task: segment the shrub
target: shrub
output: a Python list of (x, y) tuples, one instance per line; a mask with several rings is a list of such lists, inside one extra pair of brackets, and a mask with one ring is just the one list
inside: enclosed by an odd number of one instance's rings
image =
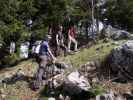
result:
[(16, 53), (15, 53), (8, 55), (4, 57), (1, 61), (1, 63), (3, 66), (7, 66), (16, 64), (20, 59)]
[(91, 97), (94, 97), (98, 95), (103, 93), (104, 91), (104, 87), (103, 89), (102, 85), (93, 83), (92, 86), (91, 90), (90, 88), (90, 93)]

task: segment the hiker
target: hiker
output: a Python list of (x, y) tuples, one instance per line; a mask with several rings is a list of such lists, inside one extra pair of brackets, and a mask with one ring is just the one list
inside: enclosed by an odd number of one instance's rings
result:
[(54, 55), (54, 56), (58, 56), (59, 55), (57, 41), (56, 40), (56, 36), (58, 33), (59, 29), (59, 25), (56, 23), (57, 24), (53, 23), (55, 24), (52, 24), (50, 31), (51, 29), (51, 37), (52, 37), (50, 41), (50, 46), (52, 47), (52, 51)]
[(21, 43), (20, 48), (20, 58), (25, 59), (27, 59), (29, 56), (29, 49), (30, 43), (28, 41), (26, 42)]
[(48, 35), (46, 38), (45, 36), (45, 38), (42, 42), (40, 47), (39, 56), (40, 60), (39, 65), (39, 67), (36, 74), (35, 75), (35, 81), (33, 85), (35, 85), (33, 87), (34, 89), (38, 89), (41, 85), (42, 83), (42, 79), (45, 72), (45, 69), (47, 65), (48, 64), (53, 61), (53, 64), (56, 60), (56, 59), (53, 55), (49, 47), (48, 41), (49, 39)]
[(64, 54), (65, 56), (67, 52), (67, 48), (64, 43), (64, 37), (62, 33), (63, 31), (63, 26), (59, 25), (59, 30), (57, 34), (56, 35), (56, 41), (58, 52), (60, 51), (60, 47), (64, 52)]
[(48, 34), (51, 35), (52, 33), (52, 25), (51, 23), (48, 27)]
[(15, 53), (15, 42), (12, 41), (10, 44), (10, 54)]
[(75, 35), (76, 31), (74, 25), (75, 24), (71, 22), (69, 26), (68, 35), (68, 50), (70, 53), (71, 49), (71, 43), (73, 42), (75, 44), (74, 49), (74, 51), (78, 51), (77, 48), (77, 42), (75, 38)]

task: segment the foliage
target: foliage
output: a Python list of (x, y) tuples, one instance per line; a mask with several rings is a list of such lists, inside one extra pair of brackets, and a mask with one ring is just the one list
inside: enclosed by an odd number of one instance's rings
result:
[[(30, 40), (32, 33), (34, 33), (33, 36), (37, 36), (36, 39), (41, 38), (44, 36), (47, 31), (46, 29), (50, 23), (62, 23), (64, 19), (64, 15), (69, 14), (67, 15), (74, 16), (80, 16), (78, 17), (84, 16), (87, 14), (81, 9), (80, 4), (80, 0), (39, 0), (0, 0), (0, 41), (2, 41), (7, 45), (9, 45), (11, 41), (19, 42), (20, 43), (21, 41)], [(27, 26), (27, 22), (30, 18), (33, 22), (32, 27), (28, 25)]]
[(106, 4), (107, 11), (105, 15), (109, 20), (109, 21), (113, 26), (116, 25), (117, 25), (122, 28), (126, 29), (130, 31), (133, 31), (132, 28), (133, 30), (133, 1), (131, 0), (108, 0), (108, 2)]
[[(39, 38), (44, 36), (44, 33), (46, 33), (46, 28), (51, 22), (56, 23), (63, 20), (63, 16), (66, 11), (67, 0), (29, 0), (0, 0), (0, 40), (4, 42), (7, 46), (11, 41), (20, 42), (25, 40), (29, 40), (32, 33), (33, 33)], [(30, 18), (33, 22), (33, 23), (32, 27), (27, 25), (27, 22)]]
[[(22, 0), (5, 0), (7, 1), (0, 0), (0, 34), (2, 39), (6, 45), (10, 45), (8, 44), (12, 41), (15, 41), (16, 42), (23, 38), (29, 34), (29, 32), (27, 32), (27, 29), (24, 23), (24, 19), (22, 17), (23, 13), (27, 13), (27, 14), (31, 12), (26, 11), (28, 10), (23, 11), (23, 6), (25, 9), (25, 5), (21, 5), (25, 2), (22, 2)], [(31, 6), (27, 4), (26, 7), (30, 7)], [(23, 16), (24, 17), (27, 15)], [(27, 2), (28, 4), (28, 1)], [(29, 8), (28, 9), (29, 11)]]
[(8, 55), (6, 56), (2, 59), (1, 59), (0, 63), (3, 65), (8, 65), (6, 66), (13, 65), (19, 61), (20, 60), (17, 54), (13, 53), (15, 54)]
[[(21, 42), (25, 41), (29, 41), (31, 42), (35, 40), (42, 39), (43, 39), (45, 35), (47, 32), (48, 25), (52, 23), (58, 23), (63, 21), (63, 18), (65, 14), (67, 11), (67, 5), (70, 4), (70, 0), (69, 2), (66, 0), (0, 0), (0, 43), (4, 43), (3, 48), (5, 48), (9, 47), (11, 41), (14, 41), (17, 45), (17, 49)], [(33, 21), (32, 25), (28, 25), (28, 21), (31, 20)]]
[(94, 97), (103, 93), (105, 92), (103, 91), (105, 91), (103, 86), (101, 85), (103, 84), (98, 84), (94, 83), (93, 82), (92, 87), (89, 91), (91, 96)]

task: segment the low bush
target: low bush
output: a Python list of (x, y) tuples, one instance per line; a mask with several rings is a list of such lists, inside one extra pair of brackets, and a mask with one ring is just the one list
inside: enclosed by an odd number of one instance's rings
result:
[(16, 53), (14, 53), (9, 55), (8, 55), (1, 59), (1, 65), (4, 66), (8, 66), (16, 64), (20, 59)]

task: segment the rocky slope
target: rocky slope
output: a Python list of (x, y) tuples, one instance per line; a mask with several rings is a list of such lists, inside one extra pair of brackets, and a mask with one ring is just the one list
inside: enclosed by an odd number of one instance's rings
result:
[[(71, 93), (70, 89), (75, 90), (77, 89), (72, 89), (71, 86), (75, 86), (73, 87), (78, 89), (76, 90), (81, 90), (85, 91), (85, 93), (89, 94), (96, 99), (95, 96), (97, 95), (97, 100), (102, 95), (98, 95), (100, 93), (104, 95), (112, 95), (115, 97), (119, 97), (119, 95), (123, 97), (128, 94), (128, 96), (132, 97), (132, 93), (133, 87), (132, 89), (133, 84), (132, 83), (128, 84), (126, 83), (124, 84), (113, 82), (114, 78), (113, 80), (110, 76), (106, 79), (100, 75), (99, 71), (101, 63), (98, 62), (103, 60), (110, 52), (114, 47), (119, 45), (123, 43), (123, 41), (116, 41), (118, 42), (111, 41), (107, 42), (103, 41), (100, 41), (99, 43), (89, 48), (85, 48), (80, 50), (81, 51), (73, 55), (68, 55), (67, 57), (63, 57), (59, 58), (60, 61), (64, 61), (64, 62), (73, 66), (69, 69), (65, 71), (61, 74), (56, 75), (54, 79), (55, 81), (52, 80), (58, 88), (60, 85), (61, 87), (70, 86), (69, 88), (62, 88), (60, 89)], [(14, 82), (10, 81), (6, 84), (1, 81), (0, 86), (0, 90), (1, 98), (2, 98), (6, 100), (39, 100), (47, 100), (45, 93), (43, 93), (43, 86), (41, 90), (36, 91), (32, 91), (30, 87), (30, 83), (35, 72), (37, 67), (36, 63), (29, 60), (27, 61), (25, 61), (18, 65), (14, 67), (2, 70), (0, 76), (0, 80), (4, 79), (5, 83), (9, 78), (14, 79)], [(59, 95), (59, 97), (64, 97), (61, 95)], [(69, 98), (68, 100), (70, 99), (67, 95), (66, 98)], [(79, 91), (75, 91), (76, 93)], [(73, 95), (75, 94), (71, 94), (69, 95)], [(87, 80), (87, 81), (84, 80), (88, 79)]]

